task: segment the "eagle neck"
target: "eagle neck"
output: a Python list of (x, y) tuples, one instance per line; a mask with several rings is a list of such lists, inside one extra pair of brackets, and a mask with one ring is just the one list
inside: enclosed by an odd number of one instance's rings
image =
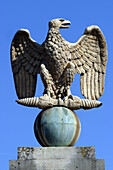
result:
[(62, 38), (62, 37), (58, 28), (49, 28), (48, 35), (47, 34), (47, 39), (49, 39), (53, 37), (57, 37), (57, 36), (61, 38)]

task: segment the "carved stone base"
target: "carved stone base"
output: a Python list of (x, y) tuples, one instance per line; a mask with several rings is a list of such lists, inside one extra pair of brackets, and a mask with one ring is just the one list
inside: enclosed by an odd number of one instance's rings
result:
[(89, 109), (97, 107), (99, 107), (103, 104), (102, 103), (96, 100), (82, 99), (81, 99), (77, 96), (72, 96), (64, 98), (64, 100), (60, 98), (58, 99), (54, 99), (50, 97), (46, 96), (42, 96), (40, 97), (24, 98), (25, 99), (16, 100), (17, 103), (25, 106), (33, 107), (37, 107), (41, 109), (45, 109), (49, 107), (58, 106), (64, 106), (72, 110), (83, 109)]
[(36, 148), (32, 147), (33, 148), (25, 147), (20, 147), (22, 148), (18, 148), (18, 160), (11, 160), (10, 162), (10, 166), (9, 170), (105, 170), (104, 160), (99, 159), (95, 159), (95, 148), (93, 147), (55, 147), (45, 148), (47, 147), (39, 148), (41, 147)]

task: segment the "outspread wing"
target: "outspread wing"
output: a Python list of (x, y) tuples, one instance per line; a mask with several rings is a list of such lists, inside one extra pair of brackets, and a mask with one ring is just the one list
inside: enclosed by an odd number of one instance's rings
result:
[(88, 27), (87, 27), (83, 35), (76, 43), (71, 45), (71, 53), (72, 61), (75, 65), (76, 73), (82, 74), (81, 75), (81, 91), (85, 98), (90, 99), (99, 99), (102, 94), (103, 94), (104, 90), (104, 85), (106, 68), (107, 56), (107, 47), (105, 38), (102, 32), (98, 26), (90, 26)]
[(37, 78), (37, 75), (40, 71), (40, 64), (43, 59), (43, 51), (42, 46), (37, 44), (34, 40), (31, 39), (29, 31), (24, 29), (20, 29), (22, 30), (17, 31), (12, 41), (10, 53), (11, 57), (11, 62), (14, 79), (15, 85), (16, 90), (18, 98), (33, 97), (35, 94)]

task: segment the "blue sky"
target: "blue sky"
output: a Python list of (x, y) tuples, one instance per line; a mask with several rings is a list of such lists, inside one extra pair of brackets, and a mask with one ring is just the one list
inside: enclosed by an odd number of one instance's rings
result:
[[(51, 0), (42, 0), (44, 1), (36, 0), (26, 0), (21, 0), (17, 1), (13, 0), (8, 1), (5, 0), (0, 2), (0, 20), (1, 24), (0, 29), (0, 76), (1, 80), (0, 87), (0, 109), (0, 170), (9, 170), (9, 160), (17, 160), (17, 147), (40, 147), (35, 138), (33, 128), (35, 119), (38, 114), (41, 110), (34, 108), (30, 108), (19, 105), (15, 102), (17, 98), (14, 86), (13, 77), (11, 69), (10, 58), (10, 47), (12, 39), (17, 30), (21, 28), (25, 28), (29, 29), (32, 38), (40, 44), (45, 40), (47, 34), (48, 28), (48, 24), (49, 20), (56, 18), (64, 18), (70, 20), (72, 24), (70, 29), (66, 29), (61, 31), (62, 36), (67, 40), (71, 42), (76, 42), (83, 33), (86, 27), (92, 25), (98, 25), (104, 33), (107, 42), (108, 50), (108, 59), (106, 76), (105, 81), (105, 91), (102, 97), (98, 100), (104, 104), (100, 108), (96, 109), (92, 109), (88, 111), (81, 110), (75, 111), (81, 122), (82, 128), (80, 137), (78, 141), (74, 146), (94, 146), (96, 150), (96, 159), (105, 159), (105, 164), (106, 170), (111, 170), (113, 161), (113, 107), (113, 101), (112, 97), (113, 93), (113, 29), (113, 0), (94, 0), (96, 1), (86, 0), (87, 1), (81, 0), (77, 1), (73, 0), (59, 0), (55, 1)], [(71, 91), (73, 95), (77, 95), (80, 97), (82, 97), (80, 90), (79, 76), (75, 75), (75, 79), (72, 85)], [(36, 96), (41, 96), (43, 91), (43, 86), (39, 76), (38, 77), (38, 82), (37, 87)]]

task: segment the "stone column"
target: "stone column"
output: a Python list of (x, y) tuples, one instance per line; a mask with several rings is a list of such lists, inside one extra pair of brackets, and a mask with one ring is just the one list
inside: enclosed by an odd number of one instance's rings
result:
[(10, 166), (9, 170), (105, 170), (104, 160), (95, 158), (95, 148), (93, 147), (21, 147), (19, 148), (18, 149), (18, 160), (10, 160)]

